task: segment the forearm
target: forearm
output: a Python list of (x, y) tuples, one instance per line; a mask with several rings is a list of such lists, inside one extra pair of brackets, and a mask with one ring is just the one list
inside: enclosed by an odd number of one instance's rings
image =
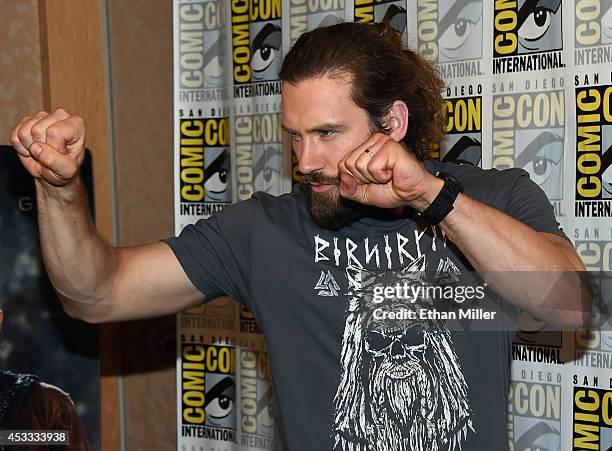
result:
[(67, 314), (91, 322), (113, 321), (146, 317), (171, 313), (202, 302), (203, 294), (193, 285), (168, 245), (160, 242), (131, 247), (114, 248), (99, 235), (90, 218), (85, 187), (77, 174), (84, 160), (85, 124), (82, 117), (71, 115), (61, 108), (49, 113), (42, 111), (32, 116), (24, 116), (12, 131), (10, 139), (25, 169), (34, 177), (36, 184), (40, 237), (43, 259), (51, 281)]
[(482, 274), (489, 285), (506, 299), (521, 308), (528, 310), (543, 319), (557, 323), (578, 324), (582, 318), (582, 312), (588, 304), (588, 288), (580, 272), (584, 271), (584, 267), (569, 244), (563, 238), (548, 237), (500, 211), (485, 205), (465, 195), (460, 195), (455, 202), (455, 207), (441, 225), (448, 238), (455, 243), (477, 271)]
[(81, 179), (77, 177), (68, 185), (61, 187), (54, 187), (44, 181), (36, 180), (38, 216), (42, 254), (49, 277), (66, 311), (69, 315), (81, 318), (99, 314), (109, 309), (114, 277), (116, 269), (116, 257), (113, 248), (98, 233), (90, 218), (88, 207), (86, 190)]
[[(511, 302), (537, 315), (542, 319), (570, 325), (579, 324), (584, 317), (582, 312), (589, 302), (588, 284), (583, 284), (584, 267), (572, 246), (563, 238), (555, 234), (538, 232), (510, 216), (463, 194), (454, 197), (461, 189), (460, 183), (434, 175), (414, 154), (397, 142), (405, 136), (407, 124), (404, 120), (408, 117), (400, 104), (394, 104), (396, 130), (388, 134), (374, 134), (338, 162), (338, 172), (340, 180), (339, 194), (344, 198), (367, 205), (390, 209), (400, 209), (408, 206), (423, 214), (435, 201), (445, 184), (449, 183), (438, 206), (433, 208), (434, 213), (444, 213), (450, 198), (454, 199), (453, 208), (440, 224), (444, 232), (495, 291)], [(547, 224), (553, 221), (552, 212), (536, 211), (550, 206), (543, 191), (527, 178), (525, 173), (499, 171), (497, 175), (483, 173), (479, 179), (482, 186), (471, 185), (469, 191), (500, 190), (512, 189), (507, 198), (508, 211), (516, 212), (518, 218), (537, 217)], [(512, 185), (489, 183), (489, 177), (500, 177)], [(438, 214), (425, 214), (435, 223), (439, 222)], [(493, 201), (496, 196), (485, 196)]]
[(461, 194), (457, 198), (453, 209), (440, 225), (450, 240), (458, 246), (476, 270), (480, 272), (505, 271), (572, 271), (576, 269), (563, 250), (556, 244), (548, 240), (530, 227), (500, 211), (477, 201), (468, 196)]

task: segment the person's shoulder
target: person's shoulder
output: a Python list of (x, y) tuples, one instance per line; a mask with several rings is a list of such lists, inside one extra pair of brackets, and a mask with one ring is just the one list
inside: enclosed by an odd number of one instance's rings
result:
[(254, 193), (250, 199), (246, 201), (247, 205), (243, 208), (247, 208), (252, 211), (256, 209), (261, 213), (267, 216), (278, 217), (283, 217), (297, 213), (303, 210), (306, 204), (305, 196), (303, 191), (299, 185), (294, 185), (291, 191), (287, 193), (279, 195), (274, 195), (259, 191)]
[(299, 184), (295, 184), (292, 188), (290, 192), (279, 195), (274, 195), (261, 191), (255, 192), (249, 200), (254, 200), (264, 205), (281, 206), (290, 207), (298, 204), (304, 200), (304, 194)]
[[(268, 223), (283, 224), (292, 218), (302, 217), (304, 213), (306, 203), (304, 194), (299, 186), (294, 186), (291, 192), (280, 195), (273, 195), (263, 192), (256, 192), (248, 199), (226, 206), (220, 211), (212, 215), (210, 219), (217, 222), (222, 225), (233, 224), (243, 224), (247, 223), (254, 227)], [(202, 222), (198, 220), (198, 225)]]
[(45, 405), (54, 406), (63, 405), (68, 408), (73, 408), (74, 404), (69, 394), (60, 388), (56, 386), (42, 381), (38, 381), (31, 386), (28, 396), (30, 402), (34, 405)]
[(472, 185), (481, 186), (481, 184), (498, 184), (513, 183), (518, 178), (524, 176), (530, 177), (525, 170), (518, 168), (497, 169), (493, 168), (488, 169), (484, 169), (469, 163), (459, 164), (451, 162), (443, 162), (432, 160), (429, 163), (433, 169), (433, 172), (444, 172), (449, 173), (460, 179), (463, 184), (466, 188)]

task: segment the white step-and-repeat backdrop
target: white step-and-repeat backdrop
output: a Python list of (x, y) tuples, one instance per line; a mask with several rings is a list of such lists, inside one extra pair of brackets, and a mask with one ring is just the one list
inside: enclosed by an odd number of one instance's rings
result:
[[(432, 158), (469, 161), (485, 168), (522, 167), (549, 195), (558, 219), (588, 268), (609, 296), (612, 286), (612, 2), (608, 0), (537, 1), (427, 0), (400, 1), (368, 0), (174, 0), (174, 117), (175, 217), (176, 231), (258, 191), (281, 195), (297, 181), (295, 162), (281, 131), (281, 84), (277, 75), (283, 55), (302, 32), (340, 21), (370, 22), (388, 20), (412, 47), (436, 63), (447, 85), (448, 136), (439, 149), (432, 149)], [(264, 342), (250, 312), (227, 298), (178, 314), (177, 406), (178, 450), (253, 450), (274, 448), (274, 406), (268, 360)], [(513, 362), (508, 411), (509, 445), (512, 450), (609, 450), (612, 446), (612, 336), (610, 324), (599, 324), (609, 317), (612, 300), (595, 293), (604, 310), (587, 332), (540, 332), (541, 322), (527, 317), (513, 344)]]

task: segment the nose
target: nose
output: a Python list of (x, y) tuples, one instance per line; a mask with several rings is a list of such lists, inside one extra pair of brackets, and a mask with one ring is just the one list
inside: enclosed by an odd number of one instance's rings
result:
[(394, 341), (394, 342), (391, 347), (391, 355), (394, 360), (400, 359), (404, 358), (407, 354), (405, 349), (399, 341)]
[(298, 166), (299, 171), (303, 174), (309, 174), (318, 170), (322, 170), (324, 167), (323, 157), (320, 151), (315, 144), (307, 137), (300, 142), (295, 144), (294, 146), (299, 163)]

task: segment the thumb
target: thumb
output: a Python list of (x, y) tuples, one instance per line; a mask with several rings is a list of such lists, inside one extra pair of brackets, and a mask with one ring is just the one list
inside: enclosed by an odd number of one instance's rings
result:
[(30, 155), (40, 164), (40, 176), (55, 186), (62, 186), (75, 178), (78, 172), (78, 166), (75, 160), (65, 153), (59, 151), (50, 145), (38, 142), (34, 142), (30, 147)]
[(367, 190), (370, 184), (364, 184), (358, 183), (356, 179), (347, 173), (340, 174), (341, 181), (339, 191), (340, 196), (365, 205), (369, 205), (367, 195)]
[(340, 174), (340, 178), (339, 193), (342, 197), (350, 199), (356, 194), (358, 186), (356, 179), (346, 172)]
[[(345, 198), (364, 205), (369, 205), (368, 200), (368, 187), (371, 186), (369, 183), (358, 183), (354, 178), (347, 174), (343, 174), (340, 176), (341, 182), (339, 191), (341, 196)], [(343, 177), (347, 177), (346, 182), (343, 179)]]

